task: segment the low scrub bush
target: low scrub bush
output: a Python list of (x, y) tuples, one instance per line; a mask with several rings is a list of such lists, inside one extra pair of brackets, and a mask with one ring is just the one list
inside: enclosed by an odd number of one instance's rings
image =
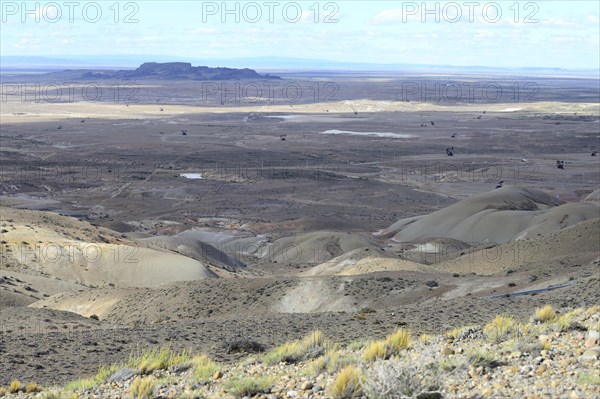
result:
[(500, 366), (502, 363), (498, 359), (491, 351), (480, 349), (474, 349), (467, 353), (467, 358), (469, 363), (474, 367), (482, 367), (490, 369)]
[(366, 396), (370, 399), (408, 399), (425, 397), (430, 398), (441, 398), (442, 396), (440, 369), (436, 367), (431, 363), (426, 361), (415, 361), (393, 359), (385, 361), (379, 361), (373, 364), (371, 368), (367, 370), (363, 385)]
[(226, 385), (226, 390), (233, 395), (238, 398), (251, 397), (264, 392), (269, 388), (272, 383), (271, 379), (265, 378), (261, 378), (246, 377), (242, 378), (238, 378), (230, 380)]

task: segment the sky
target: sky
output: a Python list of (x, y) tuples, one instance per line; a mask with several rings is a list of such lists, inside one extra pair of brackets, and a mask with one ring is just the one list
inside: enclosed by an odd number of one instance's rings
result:
[(198, 59), (225, 59), (251, 57), (282, 57), (384, 64), (413, 64), (506, 67), (547, 67), (571, 69), (598, 69), (600, 65), (600, 1), (455, 1), (325, 1), (145, 1), (1, 1), (0, 56), (69, 56), (83, 59), (87, 56), (136, 55), (157, 55)]

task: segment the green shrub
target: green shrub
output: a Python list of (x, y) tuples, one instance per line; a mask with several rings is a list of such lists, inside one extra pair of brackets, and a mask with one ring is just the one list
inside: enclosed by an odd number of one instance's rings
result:
[(469, 363), (474, 367), (494, 368), (502, 364), (496, 357), (493, 353), (487, 350), (479, 349), (473, 349), (467, 353), (467, 358)]
[(600, 388), (600, 376), (593, 374), (585, 373), (587, 374), (581, 374), (578, 379), (578, 384), (585, 385), (590, 385), (599, 386)]

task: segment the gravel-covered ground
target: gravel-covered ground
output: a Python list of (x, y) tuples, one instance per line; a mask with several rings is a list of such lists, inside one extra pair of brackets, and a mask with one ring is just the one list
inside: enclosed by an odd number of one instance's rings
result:
[[(225, 363), (215, 362), (199, 356), (182, 359), (153, 371), (141, 361), (114, 367), (101, 378), (109, 381), (82, 381), (64, 388), (46, 388), (45, 392), (5, 394), (11, 398), (40, 398), (52, 391), (59, 397), (100, 398), (133, 398), (133, 387), (145, 380), (150, 385), (147, 398), (219, 398), (252, 397), (263, 399), (288, 398), (394, 398), (398, 397), (425, 398), (600, 398), (600, 306), (586, 308), (579, 308), (547, 320), (530, 318), (530, 322), (522, 323), (510, 318), (498, 319), (484, 325), (470, 325), (450, 331), (443, 335), (412, 335), (407, 348), (394, 346), (390, 340), (382, 341), (386, 350), (379, 356), (368, 356), (370, 343), (363, 340), (352, 341), (344, 345), (333, 345), (326, 332), (320, 340), (313, 339), (310, 349), (301, 350), (302, 357), (295, 360), (286, 360), (263, 354), (246, 354), (240, 361)], [(340, 396), (335, 387), (352, 385), (351, 380), (341, 383), (341, 376), (348, 365), (357, 366), (360, 380), (351, 396)], [(254, 390), (242, 391), (242, 386), (254, 386)], [(257, 349), (249, 345), (245, 350)]]

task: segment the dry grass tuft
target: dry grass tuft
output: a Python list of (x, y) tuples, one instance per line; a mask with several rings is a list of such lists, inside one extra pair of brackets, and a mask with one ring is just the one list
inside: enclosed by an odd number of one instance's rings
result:
[(16, 393), (20, 390), (22, 385), (20, 381), (18, 380), (14, 380), (10, 382), (9, 387), (9, 392), (12, 393)]
[(94, 378), (83, 378), (71, 382), (65, 385), (64, 390), (68, 392), (82, 392), (92, 388), (98, 385), (100, 383)]
[(546, 305), (542, 307), (535, 310), (534, 320), (543, 323), (551, 323), (557, 320), (557, 313), (555, 309), (550, 305)]
[(43, 389), (41, 386), (33, 382), (31, 382), (26, 385), (25, 390), (26, 393), (37, 393), (42, 391)]
[(511, 334), (516, 333), (518, 324), (512, 316), (506, 315), (498, 315), (489, 323), (485, 325), (484, 329), (484, 333), (487, 338), (491, 341), (497, 343), (501, 342), (509, 338)]
[(229, 381), (226, 385), (226, 390), (238, 398), (252, 397), (258, 394), (263, 393), (269, 388), (272, 383), (272, 380), (268, 378), (259, 378), (245, 377), (243, 378), (233, 379)]
[(311, 361), (305, 369), (305, 375), (315, 377), (325, 371), (329, 372), (331, 374), (338, 372), (342, 368), (352, 363), (354, 359), (350, 356), (345, 356), (338, 350), (334, 349), (330, 349), (323, 355)]
[(314, 330), (303, 338), (302, 343), (303, 346), (308, 349), (315, 348), (321, 348), (325, 346), (326, 342), (323, 333), (319, 330)]
[(114, 373), (123, 368), (123, 366), (122, 365), (114, 364), (115, 365), (110, 365), (106, 366), (102, 365), (100, 366), (95, 378), (99, 383), (101, 383), (105, 381), (114, 374)]
[(487, 350), (479, 349), (474, 349), (469, 351), (467, 355), (468, 362), (475, 367), (482, 367), (490, 369), (497, 367), (502, 364), (491, 351)]
[(203, 382), (210, 381), (216, 373), (220, 370), (220, 366), (206, 355), (199, 355), (201, 356), (196, 356), (192, 359), (192, 363), (195, 364), (194, 376), (199, 382)]
[(155, 380), (150, 377), (136, 377), (132, 383), (130, 387), (129, 392), (133, 399), (148, 399), (152, 398), (153, 393), (155, 384)]
[(358, 397), (362, 395), (361, 370), (357, 367), (353, 365), (349, 365), (342, 369), (338, 374), (330, 389), (330, 394), (333, 399), (348, 399)]
[(398, 329), (392, 334), (388, 336), (385, 341), (386, 345), (391, 349), (394, 354), (398, 355), (402, 349), (406, 349), (410, 346), (411, 342), (411, 335), (410, 331), (403, 329)]
[(318, 330), (312, 332), (299, 341), (287, 342), (267, 353), (262, 358), (264, 363), (271, 365), (277, 364), (282, 362), (292, 364), (302, 361), (316, 358), (322, 355), (328, 347), (328, 343), (323, 336), (322, 332)]
[(363, 351), (363, 355), (362, 356), (364, 361), (369, 362), (373, 362), (379, 359), (387, 359), (390, 355), (390, 350), (384, 341), (373, 341), (368, 344)]
[(44, 399), (64, 399), (58, 391), (50, 391), (44, 393), (41, 398)]
[(178, 365), (191, 360), (191, 351), (176, 352), (172, 352), (168, 346), (157, 349), (153, 349), (149, 351), (142, 351), (135, 355), (131, 353), (128, 363), (128, 367), (137, 368), (145, 375), (157, 370), (166, 370), (168, 367)]

